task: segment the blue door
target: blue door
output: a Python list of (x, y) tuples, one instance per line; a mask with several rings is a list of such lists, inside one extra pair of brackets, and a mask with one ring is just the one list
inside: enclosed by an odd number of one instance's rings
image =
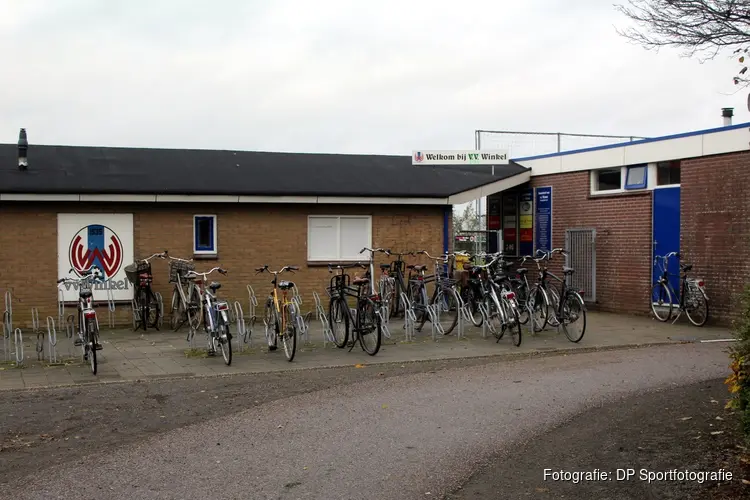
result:
[[(680, 186), (657, 189), (653, 190), (653, 208), (652, 212), (653, 220), (653, 257), (666, 255), (671, 252), (679, 252), (680, 248)], [(679, 299), (679, 266), (676, 258), (669, 258), (670, 283), (677, 296), (675, 300)], [(662, 275), (662, 262), (658, 261), (653, 267), (653, 278), (654, 282)]]

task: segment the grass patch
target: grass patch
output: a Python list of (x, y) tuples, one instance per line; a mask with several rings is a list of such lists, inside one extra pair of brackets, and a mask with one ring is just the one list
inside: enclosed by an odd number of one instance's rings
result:
[(207, 358), (208, 354), (207, 350), (203, 349), (193, 348), (189, 348), (184, 351), (185, 356), (188, 358)]

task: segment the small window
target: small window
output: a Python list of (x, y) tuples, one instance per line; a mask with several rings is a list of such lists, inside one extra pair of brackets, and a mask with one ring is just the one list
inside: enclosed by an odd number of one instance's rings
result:
[(196, 215), (194, 218), (194, 254), (210, 255), (217, 253), (217, 227), (215, 215)]
[(666, 162), (661, 162), (657, 163), (657, 185), (661, 186), (668, 185), (680, 185), (680, 161), (668, 161)]
[(593, 191), (610, 191), (622, 189), (621, 175), (621, 168), (619, 168), (597, 170), (593, 171), (594, 177)]
[(636, 189), (644, 189), (647, 185), (647, 174), (648, 170), (647, 165), (636, 165), (634, 166), (628, 166), (625, 185), (625, 189), (629, 190)]
[(365, 247), (371, 247), (371, 216), (308, 216), (308, 261), (326, 262), (367, 260), (370, 255), (358, 253)]

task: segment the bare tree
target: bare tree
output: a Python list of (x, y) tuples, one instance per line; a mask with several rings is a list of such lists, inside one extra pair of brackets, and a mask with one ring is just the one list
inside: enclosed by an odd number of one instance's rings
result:
[[(682, 49), (685, 57), (698, 57), (701, 62), (715, 58), (720, 52), (729, 51), (734, 55), (741, 54), (739, 62), (744, 64), (746, 55), (750, 49), (750, 0), (628, 0), (628, 3), (615, 5), (616, 9), (634, 22), (637, 26), (617, 31), (620, 35), (645, 48), (658, 50), (663, 47), (672, 47)], [(748, 66), (743, 66), (734, 78), (734, 84), (750, 85), (750, 81), (745, 76)]]

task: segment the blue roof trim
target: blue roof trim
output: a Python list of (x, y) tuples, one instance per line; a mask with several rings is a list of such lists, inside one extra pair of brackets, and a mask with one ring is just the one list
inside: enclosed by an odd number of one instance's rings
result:
[(610, 149), (620, 147), (649, 143), (694, 136), (703, 135), (719, 132), (743, 128), (750, 127), (750, 122), (701, 130), (658, 137), (618, 143), (573, 150), (526, 157), (510, 159), (514, 162), (520, 162), (562, 156), (593, 151)]

